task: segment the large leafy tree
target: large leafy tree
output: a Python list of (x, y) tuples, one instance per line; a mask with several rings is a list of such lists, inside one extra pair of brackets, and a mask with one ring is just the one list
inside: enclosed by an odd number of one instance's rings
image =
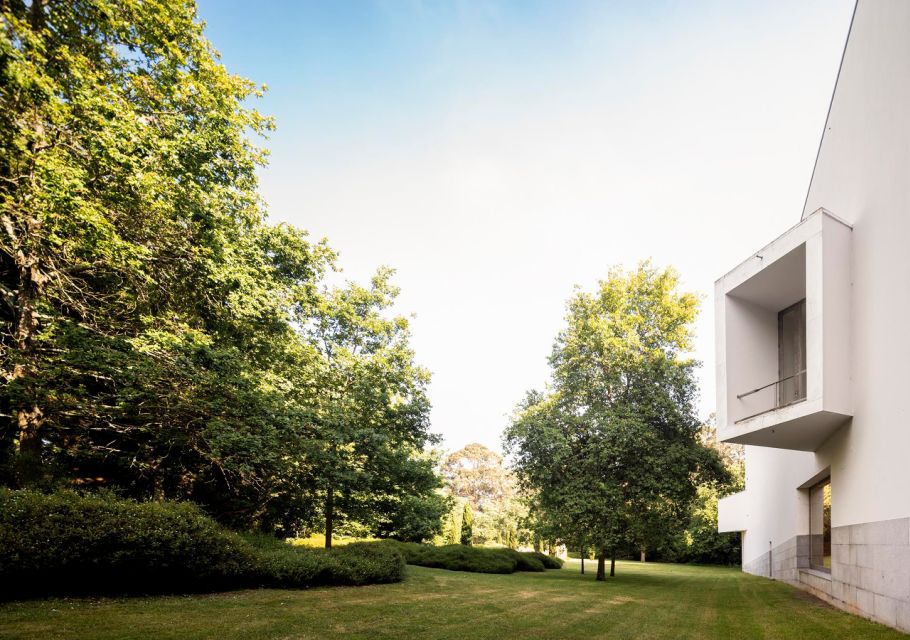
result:
[(264, 132), (270, 121), (240, 105), (258, 91), (251, 83), (226, 73), (203, 36), (192, 4), (183, 2), (11, 1), (4, 4), (0, 34), (0, 220), (0, 253), (4, 307), (3, 374), (9, 384), (8, 407), (19, 452), (19, 481), (26, 484), (41, 479), (45, 445), (68, 427), (68, 415), (92, 416), (92, 423), (118, 422), (118, 407), (103, 399), (114, 385), (109, 370), (163, 366), (162, 348), (188, 356), (208, 344), (203, 332), (227, 331), (234, 322), (226, 305), (248, 273), (231, 273), (242, 260), (245, 236), (262, 218), (256, 201), (254, 170), (263, 154), (249, 143), (244, 131)]
[(482, 511), (494, 507), (508, 499), (514, 494), (512, 480), (503, 465), (502, 456), (478, 443), (471, 443), (447, 456), (441, 470), (449, 488), (454, 495), (468, 499), (475, 511)]
[(266, 154), (251, 141), (271, 130), (272, 122), (248, 106), (261, 88), (228, 72), (205, 37), (192, 0), (8, 0), (0, 5), (0, 373), (5, 382), (0, 393), (0, 481), (21, 486), (67, 483), (111, 486), (131, 496), (194, 499), (228, 523), (288, 531), (315, 525), (323, 516), (326, 492), (341, 491), (347, 509), (366, 511), (410, 492), (432, 492), (420, 453), (427, 441), (426, 373), (414, 365), (405, 323), (380, 317), (394, 296), (385, 273), (369, 289), (353, 287), (342, 293), (325, 292), (321, 278), (334, 265), (333, 251), (290, 226), (266, 224), (255, 175)]
[(593, 293), (579, 291), (568, 301), (567, 326), (558, 336), (550, 360), (553, 374), (550, 394), (528, 394), (505, 435), (506, 448), (514, 454), (519, 477), (536, 496), (539, 508), (568, 541), (598, 549), (598, 579), (605, 577), (604, 559), (629, 544), (645, 550), (665, 529), (684, 525), (700, 478), (712, 478), (724, 473), (718, 457), (698, 440), (700, 425), (694, 414), (694, 362), (688, 358), (698, 299), (678, 290), (678, 277), (671, 269), (659, 270), (645, 262), (629, 273), (615, 268)]
[(413, 352), (409, 345), (408, 321), (405, 317), (387, 315), (399, 291), (391, 283), (392, 270), (383, 268), (375, 275), (368, 287), (352, 284), (326, 292), (313, 316), (304, 315), (297, 319), (321, 355), (317, 394), (314, 398), (320, 466), (324, 471), (319, 480), (322, 496), (326, 546), (330, 548), (334, 529), (342, 518), (365, 523), (395, 493), (426, 495), (439, 486), (432, 464), (416, 456), (432, 438), (429, 432), (429, 405), (426, 395), (429, 373), (415, 364)]
[(701, 440), (707, 446), (718, 452), (727, 471), (726, 481), (721, 483), (703, 483), (697, 489), (697, 497), (692, 506), (688, 526), (678, 536), (675, 558), (691, 562), (719, 564), (738, 564), (741, 560), (741, 541), (738, 533), (718, 533), (718, 500), (723, 496), (743, 490), (745, 486), (744, 446), (720, 442), (717, 439), (716, 426), (713, 417), (702, 426)]
[(519, 544), (519, 538), (528, 537), (522, 527), (527, 514), (526, 500), (517, 493), (514, 475), (504, 465), (502, 456), (479, 443), (471, 443), (447, 456), (443, 462), (441, 470), (447, 489), (452, 496), (466, 499), (471, 505), (473, 513), (473, 539), (482, 544), (499, 544), (513, 548)]

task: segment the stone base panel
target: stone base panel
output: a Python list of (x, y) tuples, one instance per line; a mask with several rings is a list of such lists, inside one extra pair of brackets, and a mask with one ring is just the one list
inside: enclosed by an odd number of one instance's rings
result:
[(803, 589), (840, 608), (910, 633), (910, 517), (894, 520), (858, 524), (832, 528), (832, 565), (830, 573), (809, 569), (809, 536), (795, 536), (752, 561), (742, 564), (745, 572), (787, 582)]

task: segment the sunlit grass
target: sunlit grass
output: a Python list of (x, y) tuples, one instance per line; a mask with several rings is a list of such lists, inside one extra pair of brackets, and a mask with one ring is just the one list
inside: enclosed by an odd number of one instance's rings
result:
[(112, 599), (60, 599), (3, 604), (0, 608), (0, 638), (63, 639), (217, 638), (221, 640), (240, 639), (405, 638), (445, 640), (531, 638), (699, 639), (703, 638), (787, 640), (876, 639), (905, 638), (901, 633), (834, 609), (785, 584), (745, 575), (734, 569), (619, 562), (616, 578), (597, 584), (592, 573), (581, 576), (577, 559), (561, 570), (503, 575), (477, 574), (408, 567), (404, 583), (351, 588), (322, 588), (305, 591), (258, 590), (209, 595)]

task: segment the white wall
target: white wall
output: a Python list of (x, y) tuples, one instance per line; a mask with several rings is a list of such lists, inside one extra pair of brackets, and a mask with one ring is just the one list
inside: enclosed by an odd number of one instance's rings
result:
[(910, 327), (910, 83), (910, 3), (906, 0), (859, 0), (803, 216), (822, 206), (853, 224), (852, 360), (853, 424), (819, 451), (819, 456), (832, 464), (832, 515), (834, 527), (910, 516)]
[(728, 413), (725, 421), (731, 423), (774, 407), (777, 390), (774, 386), (741, 399), (736, 396), (774, 381), (778, 376), (778, 337), (777, 312), (728, 295), (724, 301), (726, 308), (725, 318), (726, 326), (726, 388)]
[[(859, 0), (848, 44), (803, 215), (824, 207), (852, 224), (852, 260), (842, 267), (847, 275), (852, 268), (853, 287), (849, 298), (838, 301), (849, 308), (849, 344), (837, 358), (824, 361), (826, 383), (846, 368), (850, 371), (849, 387), (836, 395), (850, 398), (854, 418), (814, 453), (747, 446), (747, 491), (750, 529), (745, 539), (743, 560), (747, 563), (767, 552), (769, 539), (773, 546), (808, 531), (806, 495), (796, 488), (829, 466), (832, 479), (832, 523), (834, 527), (910, 516), (910, 0)], [(826, 245), (825, 249), (841, 253), (849, 248)]]
[(744, 540), (743, 559), (744, 565), (769, 551), (769, 540), (773, 548), (798, 535), (808, 534), (808, 501), (806, 492), (796, 489), (824, 469), (824, 465), (813, 453), (753, 446), (746, 446), (746, 481), (750, 530)]

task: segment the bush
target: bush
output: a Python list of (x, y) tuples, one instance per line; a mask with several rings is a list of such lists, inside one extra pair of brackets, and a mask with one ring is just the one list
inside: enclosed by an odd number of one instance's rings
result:
[(70, 492), (45, 495), (37, 492), (0, 490), (0, 588), (6, 597), (56, 592), (133, 591), (160, 591), (178, 585), (187, 590), (238, 587), (255, 563), (255, 552), (240, 537), (225, 530), (192, 505), (179, 503), (138, 503), (104, 495), (85, 496)]
[(193, 505), (185, 503), (139, 503), (106, 495), (83, 495), (68, 491), (47, 495), (36, 492), (0, 489), (0, 598), (69, 593), (123, 593), (186, 592), (262, 586), (299, 588), (320, 585), (354, 585), (401, 580), (404, 563), (402, 551), (377, 543), (358, 543), (330, 551), (293, 547), (270, 537), (243, 537), (218, 525)]
[(402, 553), (407, 564), (458, 571), (507, 574), (517, 571), (526, 571), (541, 572), (548, 568), (561, 568), (562, 563), (555, 559), (544, 556), (538, 553), (519, 552), (506, 548), (489, 548), (471, 547), (459, 544), (442, 546), (434, 546), (421, 544), (387, 541), (382, 544), (397, 548)]
[(304, 586), (345, 585), (353, 586), (369, 584), (396, 582), (402, 580), (405, 563), (403, 555), (400, 550), (385, 544), (373, 542), (356, 542), (328, 550), (302, 546), (294, 546), (268, 536), (248, 536), (248, 540), (257, 551), (256, 575), (259, 586), (292, 588)]
[(559, 559), (559, 558), (535, 551), (529, 553), (540, 560), (540, 561), (546, 569), (561, 569), (563, 565), (563, 560)]
[(542, 561), (531, 553), (514, 552), (516, 560), (516, 571), (523, 571), (542, 572), (546, 568)]

